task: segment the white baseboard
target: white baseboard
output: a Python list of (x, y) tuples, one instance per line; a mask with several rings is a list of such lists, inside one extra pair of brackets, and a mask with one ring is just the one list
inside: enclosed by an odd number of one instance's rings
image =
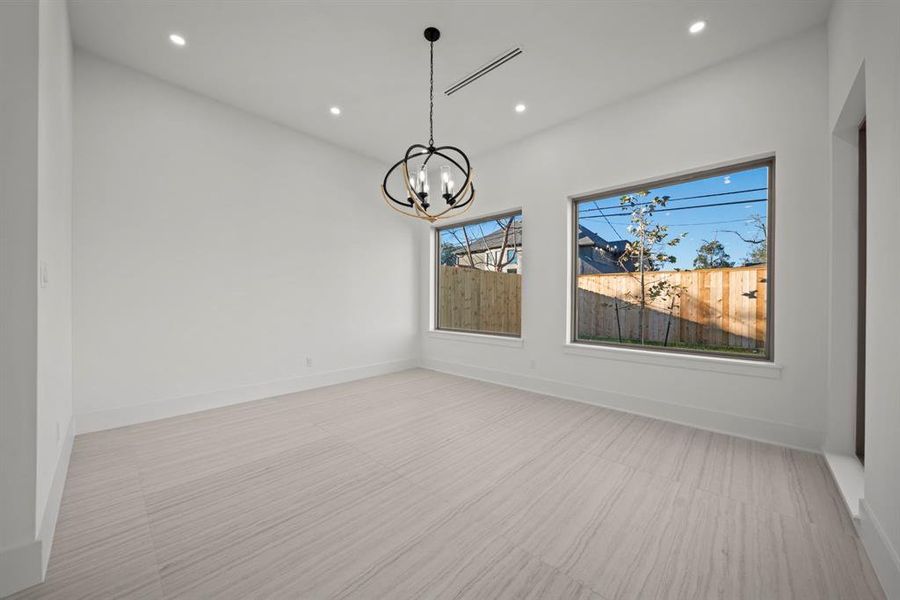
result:
[(80, 434), (109, 429), (252, 401), (394, 372), (416, 367), (419, 362), (415, 359), (398, 360), (342, 369), (293, 378), (266, 382), (234, 388), (157, 401), (136, 406), (116, 408), (76, 415), (76, 433)]
[(54, 534), (65, 485), (74, 437), (74, 421), (70, 419), (63, 442), (43, 513), (37, 539), (16, 547), (0, 551), (0, 598), (43, 582), (51, 552)]
[(43, 576), (41, 569), (42, 557), (41, 540), (35, 540), (25, 544), (0, 551), (0, 598), (4, 597), (42, 582)]
[(864, 498), (860, 503), (860, 537), (887, 598), (891, 600), (900, 600), (900, 557), (887, 536), (883, 528)]
[(41, 520), (39, 539), (41, 543), (41, 581), (45, 577), (49, 560), (69, 466), (75, 433), (75, 427), (74, 418), (70, 418), (68, 425), (47, 500)]
[(860, 515), (860, 503), (864, 497), (864, 473), (863, 466), (855, 456), (838, 454), (826, 451), (824, 454), (826, 462), (851, 516), (858, 528)]
[(557, 380), (519, 374), (481, 367), (426, 358), (421, 362), (424, 368), (481, 380), (576, 401), (655, 418), (707, 430), (814, 452), (820, 453), (823, 440), (822, 432), (797, 426), (700, 408), (681, 405), (640, 397), (610, 392)]

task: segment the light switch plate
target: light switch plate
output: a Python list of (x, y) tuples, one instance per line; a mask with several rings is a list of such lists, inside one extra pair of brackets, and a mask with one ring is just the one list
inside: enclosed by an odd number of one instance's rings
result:
[(39, 282), (41, 288), (46, 288), (49, 282), (48, 265), (45, 261), (41, 261), (39, 271)]

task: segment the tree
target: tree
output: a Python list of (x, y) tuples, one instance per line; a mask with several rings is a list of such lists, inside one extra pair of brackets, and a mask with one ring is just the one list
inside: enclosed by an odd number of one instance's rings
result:
[(766, 244), (762, 243), (753, 247), (747, 257), (744, 261), (745, 265), (764, 264), (767, 262), (767, 248)]
[[(483, 223), (479, 223), (449, 230), (448, 233), (453, 236), (457, 243), (455, 250), (463, 249), (466, 256), (466, 266), (501, 272), (508, 266), (516, 262), (520, 250), (516, 242), (516, 228), (518, 224), (515, 216), (495, 220), (498, 229), (494, 231), (502, 231), (502, 243), (497, 253), (490, 247), (485, 238), (489, 235), (484, 232)], [(475, 229), (477, 226), (477, 232), (470, 233), (469, 228)]]
[(479, 228), (482, 234), (481, 240), (485, 247), (486, 262), (490, 270), (501, 272), (509, 265), (516, 262), (519, 248), (515, 243), (515, 230), (514, 225), (516, 225), (515, 216), (511, 216), (506, 219), (499, 219), (494, 222), (503, 233), (503, 239), (502, 244), (496, 257), (485, 241), (486, 236), (483, 231), (482, 224), (479, 224)]
[(743, 261), (745, 266), (756, 264), (762, 264), (767, 262), (767, 228), (763, 216), (759, 214), (755, 214), (750, 217), (750, 223), (752, 226), (754, 233), (748, 236), (737, 231), (729, 230), (728, 232), (736, 235), (743, 241), (751, 246), (747, 256)]
[(457, 266), (458, 261), (456, 253), (458, 246), (449, 242), (443, 241), (440, 248), (440, 264), (448, 266)]
[(633, 274), (639, 284), (638, 305), (640, 310), (638, 327), (641, 345), (645, 340), (644, 323), (647, 303), (663, 298), (672, 298), (670, 313), (674, 310), (674, 301), (681, 290), (666, 279), (659, 279), (648, 285), (645, 272), (661, 270), (667, 263), (676, 263), (676, 257), (669, 253), (669, 249), (679, 244), (687, 234), (685, 233), (670, 238), (668, 227), (654, 222), (654, 214), (657, 209), (665, 207), (670, 196), (656, 196), (648, 200), (649, 191), (641, 191), (631, 195), (625, 195), (620, 198), (620, 205), (623, 210), (630, 210), (630, 223), (627, 230), (633, 236), (633, 240), (627, 241), (625, 248), (618, 261), (623, 270)]
[(734, 262), (730, 258), (721, 242), (715, 239), (711, 241), (706, 241), (698, 247), (697, 255), (692, 262), (695, 269), (729, 268), (734, 266)]

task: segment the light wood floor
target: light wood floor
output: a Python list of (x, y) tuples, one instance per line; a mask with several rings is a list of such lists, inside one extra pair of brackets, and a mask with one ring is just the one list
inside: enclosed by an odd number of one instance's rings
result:
[(365, 598), (572, 598), (602, 600), (645, 598), (867, 599), (884, 597), (826, 468), (819, 456), (424, 370), (410, 371), (76, 438), (46, 582), (15, 598)]

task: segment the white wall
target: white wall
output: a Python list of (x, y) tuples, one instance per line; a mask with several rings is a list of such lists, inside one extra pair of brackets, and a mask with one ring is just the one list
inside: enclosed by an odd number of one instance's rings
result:
[[(55, 0), (0, 3), (0, 223), (0, 507), (0, 596), (41, 581), (46, 568), (71, 448), (71, 156), (71, 46), (66, 3)], [(39, 264), (47, 264), (48, 286), (38, 287)]]
[(75, 407), (79, 432), (261, 397), (414, 364), (417, 350), (413, 224), (385, 208), (377, 190), (383, 165), (120, 66), (77, 51), (75, 67), (74, 350)]
[(38, 137), (38, 8), (37, 3), (0, 3), (0, 345), (0, 507), (0, 576), (7, 574), (8, 551), (34, 541), (36, 492), (36, 408), (37, 298), (36, 271), (37, 259)]
[(39, 11), (40, 21), (38, 155), (38, 261), (45, 266), (47, 280), (44, 287), (39, 286), (37, 344), (37, 462), (36, 527), (40, 529), (60, 457), (64, 453), (72, 412), (72, 118), (72, 49), (66, 3), (55, 0), (41, 0)]
[[(860, 70), (864, 73), (867, 132), (867, 182), (868, 186), (867, 255), (866, 402), (865, 486), (861, 514), (862, 539), (889, 598), (900, 598), (900, 420), (900, 371), (897, 367), (897, 341), (900, 337), (900, 320), (897, 315), (897, 299), (900, 295), (900, 281), (897, 276), (897, 233), (900, 223), (900, 72), (900, 3), (887, 1), (864, 3), (842, 1), (834, 4), (828, 26), (829, 72), (829, 130), (838, 134), (832, 140), (837, 160), (844, 151), (840, 136), (841, 118), (845, 106), (852, 103), (851, 90)], [(836, 209), (856, 201), (853, 187), (836, 185), (834, 199)], [(845, 440), (847, 431), (846, 412), (837, 413), (831, 428), (835, 436)]]
[[(423, 361), (429, 366), (729, 432), (814, 449), (821, 447), (825, 423), (825, 396), (829, 202), (827, 177), (826, 36), (820, 29), (710, 69), (549, 130), (499, 152), (476, 158), (478, 215), (522, 206), (524, 215), (523, 243), (529, 259), (523, 282), (523, 347), (493, 346), (440, 334), (423, 335)], [(731, 367), (731, 362), (652, 355), (620, 349), (599, 351), (588, 356), (566, 352), (567, 308), (568, 196), (763, 155), (776, 154), (775, 296), (774, 355), (780, 369)], [(427, 283), (430, 263), (420, 261), (420, 279)], [(422, 295), (423, 328), (427, 328), (428, 300)], [(430, 247), (423, 233), (419, 249)]]

